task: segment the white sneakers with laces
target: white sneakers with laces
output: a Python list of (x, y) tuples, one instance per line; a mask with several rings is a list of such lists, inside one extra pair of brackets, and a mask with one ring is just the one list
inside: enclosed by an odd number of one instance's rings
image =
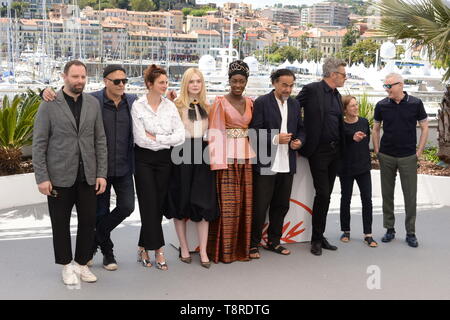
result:
[(75, 273), (79, 275), (81, 280), (85, 282), (91, 283), (97, 281), (97, 277), (90, 271), (88, 266), (86, 265), (79, 265), (79, 264), (75, 262)]
[(79, 284), (79, 280), (78, 277), (75, 272), (74, 267), (71, 263), (63, 266), (62, 274), (62, 278), (65, 285), (75, 285)]

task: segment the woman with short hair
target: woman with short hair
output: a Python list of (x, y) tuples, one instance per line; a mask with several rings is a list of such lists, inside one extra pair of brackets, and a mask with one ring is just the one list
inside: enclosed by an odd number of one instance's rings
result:
[(211, 168), (216, 171), (217, 189), (220, 212), (219, 218), (210, 224), (208, 247), (208, 253), (211, 259), (216, 263), (220, 261), (227, 263), (235, 261), (249, 261), (249, 254), (252, 219), (253, 191), (252, 167), (250, 159), (255, 157), (255, 153), (251, 147), (248, 138), (248, 128), (252, 118), (253, 102), (250, 98), (243, 96), (249, 75), (249, 69), (247, 64), (240, 60), (230, 63), (228, 72), (230, 88), (230, 92), (224, 96), (216, 97), (209, 115), (209, 145)]
[(144, 72), (144, 80), (148, 90), (147, 94), (134, 102), (132, 110), (133, 131), (135, 146), (135, 178), (136, 190), (141, 218), (141, 227), (138, 251), (138, 261), (142, 263), (144, 267), (152, 267), (147, 250), (155, 250), (156, 267), (161, 270), (169, 270), (163, 253), (164, 239), (162, 227), (163, 207), (167, 193), (171, 171), (171, 150), (174, 146), (182, 144), (185, 138), (183, 125), (176, 107), (173, 102), (163, 96), (167, 90), (168, 84), (167, 72), (162, 68), (152, 64)]
[(358, 103), (355, 96), (347, 95), (342, 98), (344, 118), (344, 129), (346, 148), (343, 157), (339, 175), (341, 186), (341, 193), (340, 216), (342, 234), (340, 240), (346, 242), (350, 241), (350, 207), (354, 181), (356, 181), (360, 190), (362, 205), (362, 210), (364, 241), (369, 247), (377, 247), (377, 243), (372, 236), (372, 195), (371, 176), (370, 172), (371, 168), (371, 160), (369, 147), (370, 137), (370, 129), (368, 119), (358, 116)]

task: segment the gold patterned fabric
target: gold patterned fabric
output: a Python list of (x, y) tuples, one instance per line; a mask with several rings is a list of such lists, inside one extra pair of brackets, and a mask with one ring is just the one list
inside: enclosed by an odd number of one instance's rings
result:
[(243, 138), (248, 137), (248, 129), (237, 128), (234, 128), (230, 129), (226, 129), (227, 137), (230, 138)]

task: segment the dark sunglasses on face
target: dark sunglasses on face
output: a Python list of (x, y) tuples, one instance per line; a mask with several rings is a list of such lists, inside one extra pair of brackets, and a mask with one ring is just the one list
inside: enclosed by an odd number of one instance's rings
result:
[(124, 85), (128, 82), (128, 79), (124, 78), (126, 79), (113, 79), (115, 80), (107, 78), (105, 79), (107, 79), (112, 82), (113, 82), (114, 85), (119, 85), (121, 81)]
[(387, 89), (391, 89), (394, 85), (400, 84), (400, 82), (395, 82), (397, 83), (389, 84), (383, 84), (383, 88)]

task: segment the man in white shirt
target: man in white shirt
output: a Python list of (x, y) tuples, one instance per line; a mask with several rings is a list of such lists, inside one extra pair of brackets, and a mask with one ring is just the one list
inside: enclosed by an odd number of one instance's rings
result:
[(254, 204), (250, 253), (250, 258), (256, 259), (260, 257), (258, 247), (261, 241), (263, 227), (266, 217), (267, 208), (269, 210), (268, 240), (265, 249), (287, 256), (291, 252), (280, 245), (284, 220), (289, 208), (289, 201), (292, 187), (293, 175), (296, 171), (296, 150), (300, 149), (305, 139), (299, 104), (296, 100), (290, 97), (295, 81), (295, 75), (289, 69), (279, 69), (272, 73), (271, 78), (274, 89), (268, 94), (260, 97), (255, 101), (252, 121), (249, 127), (256, 130), (256, 140), (252, 141), (257, 151), (257, 162), (254, 166)]

